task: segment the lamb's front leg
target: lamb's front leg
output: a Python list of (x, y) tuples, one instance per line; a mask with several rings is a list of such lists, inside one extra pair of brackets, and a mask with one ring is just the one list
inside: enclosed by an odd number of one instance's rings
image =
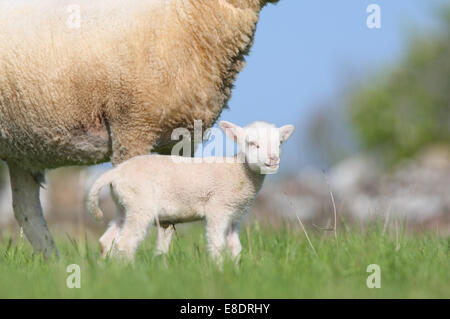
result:
[(219, 213), (214, 215), (206, 217), (206, 230), (207, 248), (212, 258), (221, 264), (223, 260), (223, 252), (226, 245), (226, 234), (230, 224), (230, 220), (228, 213)]

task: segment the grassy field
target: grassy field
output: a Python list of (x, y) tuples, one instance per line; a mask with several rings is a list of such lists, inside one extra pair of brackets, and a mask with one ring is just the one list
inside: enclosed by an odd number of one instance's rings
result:
[[(134, 266), (108, 260), (101, 260), (98, 256), (98, 247), (96, 241), (74, 240), (62, 236), (57, 242), (61, 256), (58, 260), (46, 261), (33, 255), (27, 242), (3, 237), (0, 241), (0, 298), (217, 298), (423, 298), (450, 298), (450, 272), (449, 251), (450, 239), (427, 233), (408, 235), (402, 232), (391, 234), (383, 234), (381, 227), (375, 225), (367, 230), (353, 229), (339, 233), (337, 244), (333, 234), (310, 230), (310, 238), (317, 252), (316, 256), (307, 241), (304, 232), (288, 227), (281, 230), (260, 229), (257, 224), (244, 228), (241, 234), (243, 253), (240, 267), (236, 268), (230, 261), (226, 262), (221, 272), (209, 259), (205, 251), (205, 240), (202, 229), (197, 226), (178, 231), (179, 237), (174, 239), (171, 253), (166, 260), (152, 257), (154, 236), (150, 236), (140, 249)], [(381, 268), (381, 289), (368, 289), (365, 281), (369, 275), (366, 271), (368, 264), (378, 264)], [(81, 271), (81, 288), (69, 289), (66, 284), (67, 275), (66, 268), (69, 264), (79, 264)]]

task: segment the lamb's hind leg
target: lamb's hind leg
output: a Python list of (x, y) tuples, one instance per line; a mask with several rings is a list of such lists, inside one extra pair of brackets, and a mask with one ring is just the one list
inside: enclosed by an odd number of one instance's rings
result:
[(156, 245), (155, 256), (163, 255), (168, 253), (170, 249), (171, 240), (174, 232), (174, 225), (170, 224), (166, 224), (168, 225), (162, 225), (158, 226), (157, 233), (157, 240)]
[(23, 230), (27, 238), (33, 247), (36, 253), (42, 253), (47, 257), (55, 253), (57, 256), (57, 251), (52, 236), (49, 231), (48, 227), (42, 212), (39, 195), (40, 185), (43, 175), (41, 171), (32, 172), (31, 170), (24, 169), (16, 164), (9, 162), (8, 164), (12, 191), (12, 195), (14, 214), (18, 223)]
[(121, 223), (122, 225), (122, 220), (121, 216), (118, 216), (111, 222), (106, 231), (101, 237), (99, 240), (100, 246), (100, 253), (101, 257), (105, 258), (111, 251), (114, 242), (118, 236), (120, 231)]
[(112, 255), (116, 257), (122, 257), (129, 261), (133, 260), (134, 257), (139, 245), (143, 240), (146, 237), (149, 226), (154, 220), (153, 215), (147, 214), (138, 208), (127, 207), (124, 221), (119, 233), (113, 245)]
[(114, 241), (117, 240), (121, 227), (123, 223), (125, 211), (124, 208), (120, 202), (117, 195), (112, 186), (111, 185), (110, 192), (111, 190), (111, 195), (116, 206), (116, 216), (114, 220), (110, 223), (106, 231), (99, 240), (100, 246), (100, 253), (101, 257), (105, 258), (111, 251)]
[[(145, 125), (128, 127), (121, 122), (123, 119), (120, 121), (111, 123), (111, 129), (113, 137), (113, 149), (112, 164), (116, 166), (125, 161), (135, 156), (141, 155), (150, 154), (156, 135), (155, 133), (151, 131), (151, 125)], [(165, 227), (157, 224), (158, 234), (158, 238), (156, 251), (156, 255), (164, 254), (168, 252), (173, 231), (173, 226)], [(105, 247), (111, 248), (112, 240), (116, 237), (107, 235), (107, 234), (113, 234), (113, 232), (116, 228), (111, 226), (111, 232), (108, 230), (103, 241)], [(111, 193), (117, 207), (118, 215), (124, 215), (124, 209), (119, 201), (113, 189), (111, 187)], [(133, 116), (129, 114), (130, 118), (127, 119), (127, 123), (138, 123), (143, 119), (139, 118), (133, 118)], [(172, 149), (166, 149), (158, 151), (161, 154), (170, 155)]]

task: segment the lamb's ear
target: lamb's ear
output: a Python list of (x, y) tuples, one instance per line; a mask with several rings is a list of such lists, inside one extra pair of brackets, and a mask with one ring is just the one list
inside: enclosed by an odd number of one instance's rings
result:
[(294, 132), (295, 128), (293, 125), (285, 125), (279, 128), (280, 138), (281, 143), (282, 143), (289, 139), (289, 138), (292, 134)]
[(242, 137), (243, 133), (243, 129), (240, 127), (239, 126), (227, 121), (220, 121), (219, 124), (219, 126), (225, 133), (229, 138), (234, 140), (235, 141), (236, 141)]

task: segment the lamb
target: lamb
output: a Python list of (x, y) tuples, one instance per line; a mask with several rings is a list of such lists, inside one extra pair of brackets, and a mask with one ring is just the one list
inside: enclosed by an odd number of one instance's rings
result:
[[(110, 251), (113, 256), (120, 256), (132, 260), (140, 242), (145, 238), (149, 225), (168, 225), (206, 219), (206, 234), (208, 251), (214, 259), (221, 260), (225, 247), (230, 252), (233, 259), (239, 260), (241, 248), (239, 237), (240, 223), (251, 207), (255, 198), (263, 183), (266, 174), (277, 173), (280, 161), (280, 147), (294, 132), (294, 125), (286, 125), (279, 128), (266, 122), (255, 122), (245, 127), (240, 127), (227, 121), (222, 121), (218, 124), (228, 137), (236, 141), (241, 151), (237, 156), (225, 158), (205, 158), (200, 164), (189, 158), (159, 155), (144, 155), (135, 157), (126, 161), (99, 177), (90, 190), (87, 203), (88, 209), (95, 219), (101, 220), (103, 215), (98, 205), (99, 190), (106, 185), (111, 185), (115, 195), (125, 210), (124, 215), (119, 215), (100, 239), (101, 255), (106, 256)], [(166, 254), (169, 249), (173, 228), (158, 228), (157, 245), (156, 250), (157, 254)]]
[[(184, 127), (192, 131), (194, 120), (202, 120), (205, 129), (213, 125), (227, 105), (235, 78), (244, 66), (244, 59), (252, 44), (260, 10), (268, 3), (275, 3), (279, 0), (76, 0), (69, 4), (56, 0), (29, 1), (0, 0), (0, 159), (6, 161), (9, 167), (15, 217), (37, 253), (41, 252), (47, 256), (57, 252), (42, 212), (39, 196), (39, 187), (44, 177), (44, 169), (72, 165), (89, 165), (109, 161), (116, 165), (134, 156), (156, 152), (167, 155), (174, 142), (170, 138), (173, 128)], [(81, 21), (78, 28), (69, 24), (71, 16), (68, 5), (79, 5)]]

